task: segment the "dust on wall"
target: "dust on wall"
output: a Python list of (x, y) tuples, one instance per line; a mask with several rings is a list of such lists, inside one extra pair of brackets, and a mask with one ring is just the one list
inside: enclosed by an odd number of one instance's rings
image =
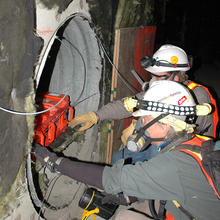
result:
[[(0, 41), (0, 98), (1, 102), (0, 106), (4, 108), (22, 112), (26, 112), (26, 97), (29, 97), (33, 89), (32, 76), (33, 78), (33, 70), (41, 43), (39, 39), (34, 34), (34, 5), (32, 1), (27, 0), (15, 1), (17, 0), (7, 1), (0, 1), (0, 26), (1, 30)], [(20, 171), (25, 156), (28, 137), (28, 127), (26, 117), (22, 115), (12, 114), (1, 110), (0, 115), (0, 190), (0, 197), (1, 205), (5, 205), (4, 201), (7, 200), (7, 197), (12, 185), (16, 182), (23, 182), (22, 179), (24, 172)], [(18, 175), (18, 173), (23, 173), (22, 175)]]

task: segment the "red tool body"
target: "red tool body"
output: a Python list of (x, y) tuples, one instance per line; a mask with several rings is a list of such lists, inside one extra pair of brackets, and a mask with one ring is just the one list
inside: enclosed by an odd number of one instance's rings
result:
[[(39, 101), (41, 98), (42, 102), (38, 103), (39, 107), (39, 110), (42, 111), (50, 109), (50, 110), (36, 116), (35, 123), (35, 134), (34, 138), (36, 142), (45, 147), (50, 145), (61, 133), (65, 132), (66, 129), (68, 125), (72, 120), (74, 116), (74, 111), (73, 107), (70, 106), (69, 96), (66, 96), (62, 94), (57, 94), (48, 92), (38, 97)], [(60, 102), (59, 104), (57, 103)]]

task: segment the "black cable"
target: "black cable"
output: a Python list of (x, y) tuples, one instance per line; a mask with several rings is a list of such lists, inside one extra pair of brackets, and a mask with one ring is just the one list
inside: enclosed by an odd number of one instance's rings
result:
[[(48, 190), (50, 185), (53, 181), (53, 186), (52, 186), (47, 199), (44, 198), (42, 201), (38, 198), (37, 193), (36, 193), (33, 181), (33, 177), (34, 176), (30, 175), (30, 170), (28, 177), (29, 181), (28, 180), (31, 194), (31, 196), (36, 206), (40, 208), (39, 214), (39, 218), (42, 211), (42, 209), (44, 206), (49, 209), (56, 210), (62, 209), (69, 206), (75, 198), (76, 194), (77, 194), (78, 190), (82, 184), (79, 184), (79, 186), (76, 192), (73, 196), (73, 197), (69, 203), (59, 207), (57, 207), (48, 203), (47, 200), (48, 200), (56, 182), (60, 177), (61, 175), (57, 176), (59, 177), (54, 177), (50, 182), (47, 189)], [(92, 96), (87, 97), (83, 100), (79, 101), (81, 98), (84, 92), (86, 86), (87, 70), (85, 61), (83, 56), (77, 47), (76, 47), (68, 40), (64, 37), (62, 37), (61, 36), (62, 40), (59, 38), (59, 36), (56, 35), (55, 37), (60, 43), (65, 45), (63, 41), (64, 40), (69, 43), (69, 45), (77, 51), (82, 60), (82, 61), (84, 68), (84, 76), (83, 87), (78, 98), (75, 101), (73, 105), (73, 107), (84, 101), (94, 95), (96, 94), (94, 94), (90, 95)], [(30, 160), (29, 167), (29, 168), (31, 171), (31, 160), (30, 156), (26, 159), (29, 159)], [(77, 16), (77, 12), (76, 14), (71, 19), (75, 18)], [(71, 49), (70, 51), (73, 58), (73, 53)], [(66, 48), (68, 49), (67, 45)], [(46, 190), (45, 195), (47, 192)], [(45, 169), (44, 172), (45, 174)], [(55, 178), (55, 182), (54, 180)]]
[[(85, 61), (82, 54), (81, 53), (72, 43), (73, 42), (71, 42), (64, 37), (61, 37), (61, 39), (57, 36), (55, 39), (59, 40), (62, 46), (63, 41), (62, 43), (62, 40), (64, 40), (70, 44), (72, 48), (73, 48), (77, 51), (81, 58), (83, 63), (84, 69), (84, 76), (83, 87), (81, 91), (79, 96), (72, 105), (74, 107), (79, 104), (80, 103), (78, 103), (82, 96), (84, 92), (86, 86), (86, 82), (87, 70)], [(71, 53), (73, 57), (72, 50), (71, 52)]]
[(111, 60), (109, 56), (106, 51), (106, 50), (103, 45), (101, 41), (96, 34), (97, 40), (98, 38), (98, 42), (101, 46), (102, 51), (103, 49), (104, 54), (107, 58), (107, 59), (113, 68), (115, 68), (116, 71), (119, 77), (122, 81), (127, 87), (131, 92), (136, 93), (138, 92), (136, 88), (129, 83), (126, 79), (120, 72), (113, 62)]
[[(43, 214), (42, 210), (44, 207), (45, 205), (45, 207), (50, 209), (55, 210), (56, 208), (48, 203), (47, 201), (49, 198), (50, 194), (52, 190), (52, 188), (47, 199), (44, 198), (42, 201), (42, 203), (40, 207), (40, 209), (38, 213), (38, 220), (40, 220), (40, 217), (41, 213)], [(59, 178), (61, 175), (55, 177), (51, 180), (50, 181), (48, 187), (45, 193), (46, 196), (48, 189), (49, 191), (49, 187), (53, 180), (55, 179), (55, 180), (52, 187), (53, 188), (56, 182)], [(44, 174), (45, 172), (45, 170), (46, 166), (44, 169)]]
[[(45, 193), (45, 197), (47, 193), (48, 193), (48, 196), (42, 200), (42, 203), (40, 209), (38, 213), (39, 217), (37, 218), (40, 218), (40, 214), (42, 213), (42, 210), (44, 207), (51, 210), (56, 211), (69, 207), (72, 202), (75, 198), (77, 193), (78, 193), (79, 188), (81, 187), (82, 183), (79, 184), (78, 188), (74, 194), (71, 200), (67, 203), (61, 206), (57, 206), (49, 203), (48, 201), (50, 197), (54, 187), (56, 183), (61, 176), (64, 176), (60, 174), (60, 175), (53, 177), (50, 181), (48, 185), (47, 189)], [(50, 189), (49, 194), (48, 191), (50, 186), (52, 183), (53, 181), (53, 184), (51, 188)], [(44, 170), (44, 175), (45, 173), (45, 168)]]
[[(136, 88), (129, 83), (126, 79), (120, 72), (112, 61), (111, 61), (110, 57), (107, 52), (105, 48), (97, 34), (97, 32), (96, 34), (94, 29), (94, 32), (96, 36), (96, 37), (100, 46), (100, 47), (104, 53), (104, 54), (111, 65), (116, 71), (119, 77), (122, 81), (127, 87), (131, 92), (136, 93), (138, 92)], [(68, 40), (64, 37), (61, 38), (65, 40), (79, 53), (80, 57), (81, 56), (85, 69), (85, 75), (84, 75), (86, 78), (86, 72), (87, 74), (85, 62), (83, 56), (79, 50)], [(85, 77), (84, 79), (84, 87), (79, 97), (73, 106), (78, 105), (77, 101), (79, 101), (80, 98), (85, 88)], [(62, 42), (59, 38), (55, 38), (58, 39), (62, 44)], [(94, 25), (95, 25), (93, 21), (92, 23)], [(72, 20), (74, 18), (73, 16)]]
[(160, 219), (155, 209), (155, 200), (149, 200), (149, 208), (151, 213), (154, 220), (160, 220)]
[[(98, 36), (98, 35), (93, 27), (93, 30), (97, 39), (99, 45), (107, 59), (113, 68), (115, 68), (116, 71), (119, 77), (125, 85), (131, 92), (135, 93), (139, 92), (138, 91), (134, 86), (130, 84), (127, 80), (120, 72), (112, 61), (105, 48), (101, 40)], [(97, 25), (93, 18), (92, 17), (90, 22), (94, 27), (97, 26)]]
[[(79, 186), (75, 194), (74, 194), (72, 199), (69, 203), (62, 206), (57, 207), (53, 205), (52, 205), (47, 202), (55, 185), (55, 184), (57, 181), (62, 175), (58, 175), (60, 176), (55, 177), (50, 181), (47, 189), (45, 193), (46, 194), (49, 189), (50, 183), (51, 185), (53, 181), (53, 185), (51, 188), (48, 196), (47, 199), (44, 198), (41, 204), (39, 214), (39, 218), (40, 220), (40, 215), (44, 206), (49, 209), (53, 210), (57, 210), (65, 208), (69, 206), (72, 202), (74, 200), (79, 188), (80, 188), (81, 184)], [(84, 78), (83, 87), (78, 98), (76, 100), (73, 105), (73, 107), (77, 105), (83, 101), (89, 98), (95, 94), (92, 95), (83, 100), (79, 101), (81, 98), (83, 94), (85, 89), (86, 83), (87, 70), (85, 61), (83, 56), (76, 46), (74, 46), (73, 43), (68, 40), (64, 37), (61, 37), (57, 36), (54, 38), (61, 42), (61, 46), (63, 44), (62, 40), (64, 40), (70, 44), (72, 48), (73, 48), (77, 51), (81, 58), (83, 63), (84, 69)], [(129, 90), (133, 92), (137, 92), (137, 89), (128, 83), (124, 76), (122, 76), (122, 75), (117, 68), (110, 59), (101, 41), (96, 34), (97, 40), (98, 38), (99, 45), (101, 45), (101, 49), (102, 49), (109, 62), (115, 69), (119, 77)], [(70, 19), (73, 19), (77, 16), (75, 16)], [(72, 51), (71, 49), (71, 53), (73, 57)]]
[(82, 60), (84, 68), (84, 77), (83, 86), (80, 94), (79, 97), (78, 97), (73, 105), (74, 106), (76, 106), (78, 103), (84, 92), (86, 86), (87, 76), (87, 70), (85, 61), (83, 56), (79, 50), (78, 49), (78, 48), (73, 45), (72, 42), (71, 42), (65, 38), (63, 36), (62, 39), (66, 40), (78, 53), (80, 56)]

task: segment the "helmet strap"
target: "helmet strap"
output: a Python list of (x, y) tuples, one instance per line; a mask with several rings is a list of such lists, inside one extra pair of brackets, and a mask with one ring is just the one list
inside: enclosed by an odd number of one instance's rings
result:
[(150, 66), (155, 66), (153, 65), (160, 67), (158, 66), (169, 67), (175, 68), (180, 67), (190, 67), (191, 62), (192, 64), (191, 60), (190, 63), (180, 64), (174, 64), (169, 62), (165, 60), (157, 60), (149, 56), (146, 56), (141, 59), (141, 66), (145, 68), (149, 67)]
[(174, 79), (177, 74), (177, 72), (175, 71), (173, 72), (171, 72), (171, 80), (174, 81)]
[(143, 136), (145, 136), (145, 139), (149, 140), (147, 142), (146, 140), (145, 146), (144, 144), (143, 151), (151, 142), (156, 141), (162, 141), (166, 139), (164, 138), (154, 138), (148, 137), (145, 135), (144, 134), (146, 129), (148, 128), (157, 122), (161, 119), (167, 116), (168, 114), (169, 113), (165, 113), (161, 114), (157, 117), (155, 118), (150, 122), (144, 126), (140, 128), (137, 132), (138, 133), (134, 141), (136, 142)]
[(169, 73), (165, 75), (158, 75), (151, 73), (150, 74), (150, 75), (158, 78), (162, 78), (163, 76), (164, 80), (170, 79), (168, 78), (170, 77), (172, 73)]

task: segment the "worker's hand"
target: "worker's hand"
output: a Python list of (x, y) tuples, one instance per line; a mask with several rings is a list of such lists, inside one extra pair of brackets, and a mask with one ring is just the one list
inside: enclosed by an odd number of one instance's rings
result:
[(85, 114), (77, 116), (69, 123), (69, 125), (72, 129), (73, 128), (78, 125), (80, 124), (84, 124), (84, 126), (80, 127), (79, 131), (84, 131), (88, 129), (98, 122), (98, 118), (96, 114), (94, 113), (96, 112), (90, 112), (87, 114)]
[(122, 133), (121, 140), (124, 146), (126, 146), (127, 140), (130, 135), (132, 135), (133, 132), (135, 128), (135, 123), (138, 121), (134, 119), (133, 119), (130, 125), (122, 131)]
[(48, 147), (44, 147), (36, 143), (35, 143), (33, 147), (33, 152), (36, 157), (40, 162), (42, 165), (47, 167), (51, 172), (55, 172), (56, 170), (56, 160), (57, 162), (59, 158), (54, 152), (50, 152), (47, 148)]
[(134, 109), (137, 105), (138, 100), (134, 98), (130, 97), (127, 97), (123, 99), (123, 103), (125, 108), (128, 112), (133, 112)]

